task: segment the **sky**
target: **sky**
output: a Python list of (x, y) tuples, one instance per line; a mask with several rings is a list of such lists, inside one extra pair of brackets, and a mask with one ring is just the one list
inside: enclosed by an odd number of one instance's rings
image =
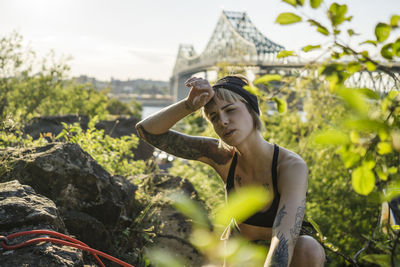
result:
[[(281, 12), (296, 12), (292, 7), (280, 0), (203, 0), (199, 1), (185, 0), (20, 0), (0, 0), (0, 38), (8, 35), (14, 30), (22, 35), (26, 44), (36, 51), (39, 57), (43, 57), (52, 49), (59, 58), (70, 57), (71, 76), (85, 75), (106, 81), (112, 78), (123, 80), (140, 78), (167, 81), (171, 75), (178, 50), (179, 44), (192, 44), (197, 53), (201, 53), (209, 40), (223, 10), (236, 11), (245, 11), (255, 25), (266, 37), (290, 50), (298, 51), (307, 44), (319, 44), (327, 40), (305, 23), (287, 26), (282, 26), (273, 22)], [(374, 26), (379, 21), (388, 22), (392, 14), (400, 14), (400, 0), (337, 0), (337, 2), (348, 4), (348, 14), (353, 15), (352, 26), (362, 40), (374, 38)], [(318, 19), (323, 17), (323, 11), (317, 11), (307, 8), (303, 13)], [(327, 5), (333, 1), (328, 0)]]

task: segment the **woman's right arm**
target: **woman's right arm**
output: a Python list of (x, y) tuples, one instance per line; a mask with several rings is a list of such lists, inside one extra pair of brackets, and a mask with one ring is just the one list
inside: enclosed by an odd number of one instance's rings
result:
[(213, 91), (207, 80), (196, 78), (191, 78), (186, 83), (187, 86), (192, 87), (187, 98), (169, 106), (139, 122), (136, 126), (139, 136), (152, 145), (166, 152), (174, 155), (180, 157), (193, 160), (199, 160), (208, 164), (214, 167), (227, 163), (231, 157), (230, 153), (226, 151), (222, 151), (219, 147), (219, 140), (211, 138), (191, 136), (174, 131), (169, 129), (173, 126), (180, 120), (206, 104), (213, 96)]

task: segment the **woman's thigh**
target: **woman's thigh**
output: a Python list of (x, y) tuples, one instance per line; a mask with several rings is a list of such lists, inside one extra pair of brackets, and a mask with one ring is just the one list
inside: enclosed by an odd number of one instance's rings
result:
[(325, 260), (325, 252), (321, 244), (312, 237), (307, 235), (301, 235), (298, 239), (295, 247), (294, 252), (290, 266), (293, 267), (300, 267), (304, 266), (311, 267), (315, 267), (324, 266)]

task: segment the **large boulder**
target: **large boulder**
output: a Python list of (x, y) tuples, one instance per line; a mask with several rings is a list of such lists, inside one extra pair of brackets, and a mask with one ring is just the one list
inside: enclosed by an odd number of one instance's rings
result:
[[(89, 117), (87, 116), (63, 115), (61, 116), (49, 116), (37, 117), (31, 120), (24, 128), (23, 133), (30, 135), (34, 139), (39, 139), (40, 134), (51, 133), (56, 137), (63, 129), (63, 122), (68, 124), (79, 123), (80, 127), (84, 130), (88, 129)], [(135, 126), (139, 119), (132, 117), (121, 117), (114, 120), (99, 121), (95, 126), (98, 129), (104, 130), (104, 133), (114, 138), (119, 138), (123, 136), (128, 136), (132, 134), (138, 135)], [(137, 148), (133, 150), (135, 160), (146, 160), (153, 156), (154, 148), (142, 140), (140, 138)]]
[(0, 182), (17, 180), (22, 184), (29, 185), (38, 193), (51, 199), (57, 206), (65, 220), (66, 225), (70, 232), (78, 237), (91, 246), (113, 253), (113, 241), (110, 237), (115, 230), (123, 228), (130, 224), (136, 213), (135, 209), (136, 205), (134, 197), (137, 187), (120, 176), (112, 176), (105, 170), (88, 154), (75, 144), (52, 143), (46, 146), (29, 149), (22, 149), (10, 148), (0, 151), (7, 160), (5, 167), (0, 176)]
[[(38, 229), (44, 229), (51, 230), (67, 234), (66, 229), (59, 212), (53, 201), (38, 194), (29, 186), (21, 185), (18, 181), (14, 180), (0, 185), (0, 234), (6, 236), (12, 233), (23, 231)], [(34, 245), (16, 250), (4, 251), (0, 251), (0, 265), (4, 267), (29, 266), (84, 266), (84, 260), (83, 253), (78, 249), (71, 247), (48, 243), (40, 243)], [(10, 243), (15, 244), (26, 240), (32, 238), (32, 236), (13, 238)], [(86, 262), (85, 266), (93, 266)]]

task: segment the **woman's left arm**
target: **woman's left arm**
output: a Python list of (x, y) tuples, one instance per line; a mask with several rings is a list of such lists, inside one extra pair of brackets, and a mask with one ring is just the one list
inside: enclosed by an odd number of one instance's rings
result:
[(264, 267), (277, 266), (289, 266), (291, 261), (296, 243), (300, 232), (305, 211), (306, 194), (308, 185), (308, 169), (306, 163), (300, 158), (293, 158), (280, 165), (279, 171), (278, 188), (281, 196), (277, 214), (272, 229), (272, 237), (270, 247)]

